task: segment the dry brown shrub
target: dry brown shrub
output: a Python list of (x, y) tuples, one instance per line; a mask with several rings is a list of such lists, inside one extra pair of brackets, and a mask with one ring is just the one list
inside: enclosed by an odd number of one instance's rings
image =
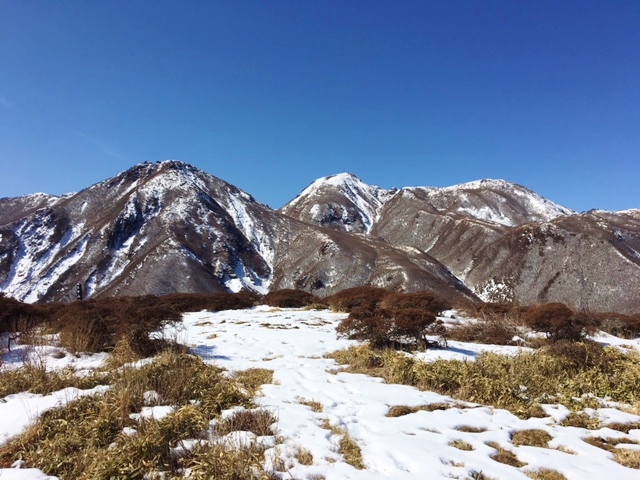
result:
[(572, 341), (579, 341), (585, 338), (587, 334), (594, 333), (599, 323), (597, 319), (587, 314), (575, 311), (566, 305), (561, 303), (550, 303), (533, 307), (528, 310), (523, 317), (525, 324), (535, 331), (545, 333), (551, 341), (567, 340)]
[(369, 286), (361, 286), (343, 290), (332, 295), (323, 300), (330, 306), (332, 310), (339, 312), (350, 312), (356, 308), (361, 308), (367, 310), (374, 310), (385, 295), (389, 293), (387, 289)]
[(601, 314), (596, 314), (596, 315), (600, 322), (600, 329), (610, 334), (621, 338), (630, 339), (636, 338), (640, 336), (640, 314), (630, 315), (626, 315), (614, 313), (605, 313)]
[(161, 302), (173, 308), (182, 313), (206, 310), (211, 311), (234, 310), (248, 308), (253, 306), (260, 301), (260, 296), (256, 294), (249, 292), (227, 293), (229, 292), (218, 292), (211, 294), (175, 293), (166, 295), (159, 297)]
[(427, 292), (420, 293), (397, 293), (386, 295), (372, 307), (359, 305), (352, 308), (348, 317), (339, 323), (337, 332), (350, 338), (368, 342), (376, 349), (386, 348), (408, 350), (414, 350), (420, 348), (427, 348), (432, 345), (427, 339), (426, 334), (441, 334), (445, 330), (440, 321), (435, 316), (434, 312), (444, 308), (445, 303), (437, 297)]
[(606, 349), (599, 343), (587, 340), (582, 342), (578, 342), (566, 340), (560, 340), (558, 341), (549, 343), (541, 348), (545, 353), (560, 358), (569, 365), (577, 369), (594, 368), (605, 368), (610, 361), (614, 360), (611, 356), (611, 352)]
[(397, 310), (416, 309), (433, 313), (434, 315), (438, 315), (443, 311), (451, 308), (451, 304), (441, 297), (433, 293), (424, 291), (426, 292), (404, 293), (390, 293), (383, 297), (379, 305), (380, 308), (392, 310)]
[(505, 319), (490, 319), (486, 320), (479, 320), (476, 322), (470, 322), (460, 325), (449, 327), (446, 332), (447, 339), (466, 342), (501, 345), (514, 345), (517, 343), (514, 339), (519, 333), (516, 325)]
[(264, 298), (265, 303), (270, 306), (282, 308), (301, 308), (314, 303), (317, 302), (317, 298), (312, 294), (306, 291), (291, 289), (283, 289), (269, 292)]

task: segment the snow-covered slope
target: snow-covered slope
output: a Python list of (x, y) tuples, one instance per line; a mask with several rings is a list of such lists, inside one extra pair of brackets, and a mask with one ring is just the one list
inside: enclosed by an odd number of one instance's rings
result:
[[(527, 480), (531, 478), (561, 478), (587, 480), (614, 479), (629, 480), (638, 478), (638, 470), (618, 464), (611, 452), (587, 442), (586, 438), (618, 439), (616, 449), (637, 449), (640, 440), (639, 415), (624, 406), (593, 395), (575, 399), (574, 409), (585, 399), (582, 415), (603, 426), (595, 430), (562, 424), (571, 411), (549, 396), (541, 417), (522, 418), (509, 411), (492, 406), (464, 402), (435, 392), (392, 383), (369, 375), (349, 373), (325, 355), (357, 343), (336, 336), (335, 327), (346, 314), (298, 309), (274, 309), (264, 305), (253, 309), (185, 314), (182, 322), (165, 330), (167, 338), (177, 338), (207, 362), (234, 372), (260, 367), (273, 370), (273, 382), (262, 386), (256, 400), (259, 407), (274, 413), (277, 419), (278, 445), (269, 444), (263, 460), (278, 458), (286, 470), (281, 478), (341, 480), (389, 480), (487, 478), (505, 480)], [(6, 396), (0, 404), (0, 446), (25, 430), (33, 420), (55, 406), (62, 406), (79, 397), (105, 391), (108, 387), (100, 386), (90, 390), (65, 389), (45, 396), (25, 392)], [(20, 365), (17, 354), (35, 350), (32, 356), (49, 369), (69, 368), (80, 372), (98, 368), (105, 359), (103, 354), (77, 357), (53, 347), (20, 345), (14, 348), (13, 361), (5, 357), (4, 368), (15, 368)], [(480, 353), (488, 351), (508, 355), (516, 354), (520, 347), (475, 344), (451, 341), (448, 348), (409, 354), (428, 363), (438, 359), (474, 362)], [(27, 465), (20, 469), (0, 469), (0, 479), (56, 480)], [(363, 468), (359, 470), (346, 461), (339, 431), (346, 431), (361, 451)], [(594, 340), (613, 346), (625, 345), (624, 350), (640, 350), (640, 339), (622, 339), (601, 333)], [(514, 433), (527, 431), (549, 437), (541, 443), (517, 442)], [(522, 462), (522, 466), (496, 460), (496, 444)], [(221, 440), (211, 430), (199, 437), (201, 442)], [(388, 416), (391, 408), (407, 406), (405, 416)], [(313, 459), (301, 463), (299, 453), (302, 448), (308, 451)], [(629, 424), (627, 433), (615, 428), (614, 423)], [(160, 405), (156, 411), (171, 411), (169, 406)], [(528, 392), (523, 385), (519, 394), (524, 396)], [(534, 475), (540, 469), (548, 471)]]
[[(232, 185), (178, 161), (142, 164), (75, 194), (52, 201), (20, 218), (0, 225), (0, 264), (5, 267), (0, 274), (0, 290), (25, 301), (66, 297), (77, 282), (83, 284), (87, 296), (102, 293), (137, 294), (150, 292), (236, 290), (244, 288), (266, 291), (272, 278), (273, 254), (269, 223), (262, 220), (269, 209)], [(0, 202), (0, 211), (13, 210), (13, 206)]]
[(542, 197), (536, 193), (520, 185), (502, 180), (485, 179), (444, 188), (422, 187), (407, 188), (404, 190), (413, 191), (419, 190), (427, 196), (425, 200), (442, 213), (455, 214), (480, 220), (499, 225), (512, 227), (532, 222), (546, 222), (561, 216), (571, 215), (577, 213)]
[(515, 227), (526, 223), (549, 221), (561, 216), (572, 215), (576, 212), (551, 202), (525, 187), (502, 180), (485, 179), (444, 188), (430, 187), (406, 187), (400, 190), (388, 190), (366, 184), (352, 174), (345, 173), (317, 179), (281, 210), (285, 214), (304, 221), (339, 230), (362, 233), (370, 233), (377, 223), (384, 220), (384, 205), (396, 195), (424, 203), (424, 207), (435, 209), (437, 213), (475, 220), (498, 226)]

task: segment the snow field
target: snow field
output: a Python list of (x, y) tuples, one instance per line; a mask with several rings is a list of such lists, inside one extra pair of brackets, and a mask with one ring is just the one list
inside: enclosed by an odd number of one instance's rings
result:
[[(181, 324), (166, 330), (166, 335), (188, 345), (193, 353), (230, 371), (263, 368), (274, 370), (273, 383), (261, 386), (257, 403), (278, 417), (275, 429), (279, 442), (268, 449), (265, 455), (267, 464), (283, 465), (287, 472), (283, 478), (306, 479), (361, 479), (470, 478), (476, 471), (494, 479), (528, 479), (525, 472), (545, 468), (556, 470), (569, 479), (640, 478), (640, 472), (614, 462), (612, 453), (585, 442), (582, 438), (598, 436), (640, 441), (640, 430), (631, 430), (628, 435), (608, 428), (593, 430), (558, 425), (570, 412), (562, 405), (544, 405), (548, 417), (522, 420), (506, 410), (456, 401), (449, 397), (403, 385), (387, 384), (380, 378), (342, 372), (340, 365), (323, 356), (356, 343), (336, 337), (335, 327), (345, 314), (297, 309), (283, 309), (261, 306), (253, 309), (212, 313), (204, 312), (185, 314)], [(46, 409), (63, 404), (80, 395), (94, 392), (67, 389), (48, 396), (26, 394), (10, 395), (0, 402), (0, 445), (15, 436)], [(418, 355), (426, 361), (437, 358), (472, 360), (481, 351), (490, 350), (510, 354), (517, 353), (517, 347), (490, 346), (450, 341), (449, 349), (427, 351)], [(543, 430), (553, 437), (546, 448), (512, 445), (512, 433), (529, 429)], [(340, 448), (341, 431), (346, 431), (360, 448), (365, 468), (360, 470), (346, 462)], [(640, 422), (640, 416), (610, 408), (587, 411), (605, 422)], [(54, 479), (32, 469), (0, 469), (0, 480)], [(69, 358), (47, 362), (53, 368), (63, 368), (70, 361), (77, 370), (96, 367), (102, 358)], [(515, 454), (526, 466), (518, 468), (491, 459), (496, 452), (492, 442)], [(390, 408), (395, 406), (423, 407), (427, 409), (397, 417), (387, 417)], [(640, 341), (619, 340), (609, 335), (599, 335), (597, 341), (639, 348)], [(228, 441), (245, 442), (255, 438), (249, 432), (227, 435)], [(300, 463), (300, 451), (307, 451), (314, 457), (310, 465)], [(449, 409), (428, 411), (428, 404), (451, 404)], [(455, 441), (467, 443), (473, 449), (463, 450), (452, 445)], [(161, 416), (160, 406), (142, 414)], [(621, 443), (618, 447), (637, 449), (638, 445)], [(271, 442), (267, 436), (257, 441)]]
[[(276, 454), (288, 457), (289, 472), (296, 479), (322, 474), (326, 479), (431, 478), (467, 478), (475, 470), (493, 478), (526, 479), (524, 471), (551, 467), (569, 478), (601, 478), (605, 473), (620, 478), (637, 478), (638, 472), (613, 462), (610, 453), (581, 441), (583, 437), (597, 436), (600, 432), (557, 425), (570, 412), (563, 406), (545, 406), (550, 417), (522, 420), (507, 411), (469, 404), (469, 408), (451, 408), (446, 410), (422, 411), (396, 418), (386, 417), (389, 408), (396, 405), (419, 406), (437, 403), (456, 403), (454, 399), (431, 392), (422, 392), (412, 387), (386, 384), (379, 378), (341, 372), (333, 360), (323, 358), (324, 354), (348, 347), (354, 342), (336, 338), (335, 325), (346, 315), (329, 312), (259, 307), (251, 310), (188, 314), (184, 316), (183, 330), (175, 333), (191, 346), (193, 352), (229, 370), (240, 370), (255, 367), (274, 369), (274, 383), (262, 387), (261, 405), (278, 413), (277, 432), (285, 441)], [(491, 346), (451, 342), (449, 349), (428, 351), (419, 355), (426, 360), (437, 358), (472, 358), (480, 352), (491, 349), (500, 353), (516, 353), (517, 347)], [(347, 430), (360, 447), (366, 469), (358, 470), (345, 462), (339, 452), (339, 436), (324, 428), (325, 424)], [(546, 430), (553, 438), (548, 449), (511, 445), (511, 432), (526, 429)], [(527, 466), (520, 469), (494, 461), (490, 456), (496, 453), (486, 442), (496, 442), (508, 450), (512, 450)], [(611, 409), (600, 409), (597, 413), (605, 420), (622, 422), (638, 421), (640, 417)], [(315, 459), (312, 466), (299, 465), (293, 454), (300, 447), (308, 449)], [(475, 448), (465, 452), (449, 445), (456, 440), (464, 440)], [(317, 412), (300, 402), (313, 401), (322, 404), (322, 412)], [(618, 437), (625, 434), (609, 429), (602, 429), (605, 437)], [(459, 431), (460, 426), (470, 426), (484, 431), (477, 433)], [(640, 441), (640, 430), (632, 430), (630, 436)], [(559, 447), (576, 455), (552, 449)]]

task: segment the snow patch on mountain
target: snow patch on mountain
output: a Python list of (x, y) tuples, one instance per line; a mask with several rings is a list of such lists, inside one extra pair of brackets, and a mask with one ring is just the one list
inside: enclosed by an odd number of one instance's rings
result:
[[(446, 187), (441, 190), (455, 192), (475, 190), (491, 190), (517, 196), (524, 205), (527, 211), (531, 214), (538, 217), (542, 221), (549, 221), (561, 216), (572, 215), (577, 212), (561, 206), (543, 197), (523, 186), (499, 179), (484, 179), (461, 184), (450, 187)], [(498, 215), (497, 217), (497, 223), (501, 223)], [(482, 211), (478, 213), (482, 216)], [(508, 225), (506, 222), (501, 224)]]
[(40, 210), (31, 219), (22, 221), (12, 230), (20, 241), (16, 257), (5, 282), (0, 286), (0, 290), (18, 299), (31, 302), (37, 301), (47, 290), (53, 281), (57, 278), (56, 273), (63, 272), (77, 262), (83, 256), (75, 249), (63, 258), (58, 260), (60, 252), (79, 236), (83, 232), (84, 222), (68, 228), (64, 223), (57, 222), (50, 210)]
[[(247, 211), (246, 204), (251, 198), (245, 193), (240, 191), (237, 193), (231, 191), (227, 197), (229, 201), (226, 206), (226, 210), (233, 220), (234, 224), (238, 227), (245, 237), (256, 249), (258, 253), (268, 265), (270, 272), (273, 272), (274, 257), (275, 251), (273, 244), (273, 239), (268, 235), (266, 231), (255, 223), (253, 216)], [(271, 273), (268, 277), (261, 279), (266, 288), (271, 283)]]

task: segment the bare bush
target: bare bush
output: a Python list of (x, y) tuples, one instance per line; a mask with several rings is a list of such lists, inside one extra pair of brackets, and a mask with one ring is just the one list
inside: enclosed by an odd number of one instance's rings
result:
[(600, 320), (600, 329), (610, 334), (621, 338), (632, 339), (640, 336), (640, 314), (632, 315), (627, 315), (611, 313), (597, 314), (597, 316)]
[(451, 308), (451, 304), (444, 299), (430, 292), (418, 292), (414, 293), (391, 293), (383, 297), (380, 303), (381, 308), (389, 310), (401, 310), (414, 309), (429, 312), (435, 315), (439, 315), (443, 311)]
[(343, 312), (350, 312), (356, 308), (360, 308), (370, 310), (374, 310), (383, 297), (387, 295), (389, 291), (385, 289), (371, 286), (363, 286), (359, 287), (355, 287), (343, 290), (324, 299), (334, 311)]
[(375, 348), (412, 349), (429, 346), (429, 342), (425, 336), (430, 333), (441, 333), (440, 324), (437, 320), (435, 313), (446, 307), (445, 303), (427, 292), (418, 294), (407, 294), (397, 293), (386, 295), (376, 302), (352, 307), (349, 316), (338, 325), (337, 332), (350, 338), (369, 342)]
[(550, 303), (533, 307), (525, 313), (523, 320), (532, 330), (545, 333), (548, 339), (552, 341), (566, 340), (573, 341), (580, 341), (587, 335), (594, 332), (599, 323), (597, 319), (584, 313), (578, 312), (561, 303)]
[(447, 329), (446, 335), (448, 339), (457, 341), (499, 345), (514, 345), (518, 342), (514, 339), (518, 336), (518, 329), (515, 324), (505, 319), (492, 319), (490, 320), (479, 320), (476, 322), (471, 322), (451, 327)]
[(280, 290), (276, 290), (268, 293), (264, 298), (264, 302), (268, 305), (281, 308), (301, 308), (314, 303), (317, 302), (317, 298), (312, 294), (306, 291), (290, 289), (284, 289)]

